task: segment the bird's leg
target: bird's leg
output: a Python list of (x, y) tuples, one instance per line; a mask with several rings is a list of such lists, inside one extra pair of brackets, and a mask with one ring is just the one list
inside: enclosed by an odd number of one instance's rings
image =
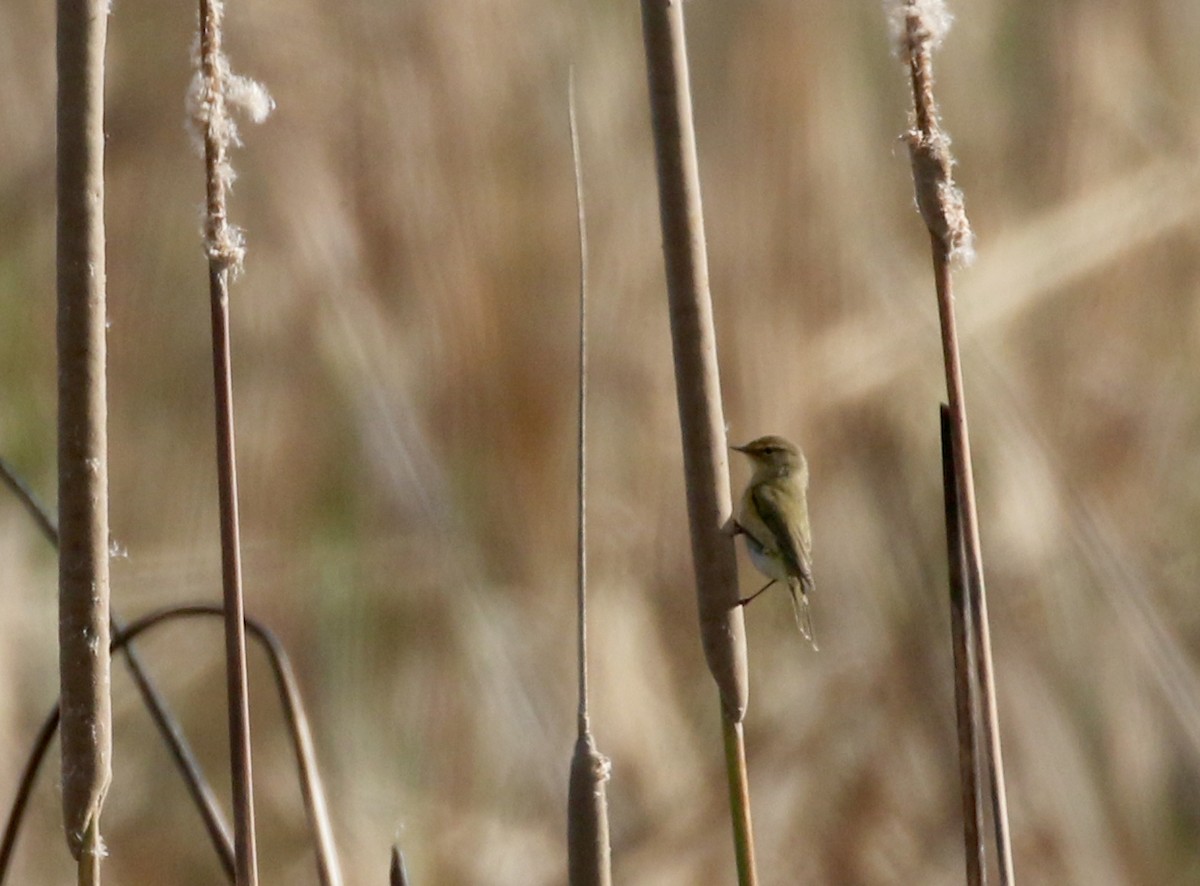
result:
[(745, 530), (735, 518), (730, 518), (729, 522), (726, 526), (725, 532), (729, 537), (734, 538), (740, 534), (746, 534)]
[(760, 595), (774, 584), (776, 580), (772, 579), (758, 591), (748, 597), (745, 598), (738, 601), (739, 606), (745, 606)]

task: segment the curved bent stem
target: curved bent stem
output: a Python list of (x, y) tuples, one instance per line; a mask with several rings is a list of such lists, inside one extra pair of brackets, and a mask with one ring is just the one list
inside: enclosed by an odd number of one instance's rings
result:
[[(262, 644), (268, 655), (295, 751), (307, 816), (316, 842), (317, 871), (322, 886), (342, 886), (342, 879), (322, 785), (316, 763), (311, 733), (289, 657), (275, 634), (255, 619), (247, 618), (245, 622), (248, 633)], [(0, 844), (0, 885), (4, 881), (34, 781), (59, 723), (59, 708), (56, 704), (39, 731), (18, 784), (18, 790)], [(189, 605), (162, 609), (136, 620), (113, 638), (112, 651), (116, 652), (124, 648), (143, 632), (162, 623), (184, 618), (207, 617), (223, 618), (224, 610), (217, 605)]]

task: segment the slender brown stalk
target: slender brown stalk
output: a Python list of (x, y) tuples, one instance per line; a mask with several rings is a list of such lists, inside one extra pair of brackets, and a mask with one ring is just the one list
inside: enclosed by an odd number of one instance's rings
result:
[(228, 270), (210, 270), (210, 288), (212, 296), (214, 387), (216, 398), (217, 457), (221, 527), (223, 593), (226, 612), (226, 658), (234, 803), (235, 845), (239, 886), (257, 886), (248, 690), (244, 630), (244, 600), (242, 590), (232, 398), (227, 279)]
[(910, 150), (918, 207), (930, 234), (949, 407), (950, 430), (953, 441), (956, 488), (959, 494), (967, 580), (977, 658), (1000, 882), (1005, 886), (1014, 882), (1011, 845), (986, 596), (960, 352), (954, 307), (952, 260), (970, 254), (971, 236), (960, 193), (950, 176), (953, 160), (949, 151), (949, 139), (941, 129), (933, 92), (932, 49), (944, 34), (948, 22), (943, 3), (930, 0), (908, 0), (902, 5), (901, 54), (908, 65), (914, 97), (914, 126), (905, 136)]
[(657, 172), (662, 233), (691, 540), (702, 642), (706, 659), (721, 696), (728, 780), (734, 805), (732, 821), (740, 884), (757, 883), (749, 808), (744, 749), (739, 725), (748, 707), (748, 673), (743, 615), (740, 606), (732, 532), (732, 505), (728, 472), (727, 449), (708, 275), (696, 145), (692, 113), (682, 0), (642, 0), (641, 8)]
[[(181, 725), (152, 681), (134, 646), (127, 644), (124, 648), (126, 665), (153, 720), (175, 761), (191, 797), (197, 806), (228, 879), (234, 880), (234, 857), (232, 841), (213, 791), (183, 733)], [(0, 457), (0, 476), (24, 505), (48, 541), (57, 548), (59, 541), (58, 530), (53, 520), (34, 494), (4, 459)], [(0, 884), (3, 880), (11, 847), (6, 830), (5, 840), (0, 846)], [(114, 611), (110, 611), (110, 629), (112, 637), (120, 634), (126, 629)], [(25, 801), (19, 800), (14, 809), (22, 808)]]
[(967, 886), (982, 886), (986, 879), (986, 856), (983, 835), (983, 800), (979, 778), (980, 773), (977, 729), (978, 691), (975, 676), (969, 593), (966, 588), (965, 557), (955, 465), (956, 461), (948, 405), (940, 406), (944, 498), (950, 585), (950, 603), (955, 685), (956, 717), (958, 735), (966, 876)]
[(1014, 879), (1010, 832), (987, 603), (982, 566), (982, 556), (962, 384), (962, 376), (954, 318), (950, 263), (945, 251), (935, 247), (935, 266), (940, 314), (942, 319), (944, 353), (953, 357), (946, 367), (950, 396), (949, 412), (955, 451), (955, 469), (963, 528), (969, 607), (980, 687), (984, 732), (988, 748), (987, 758), (1000, 881), (1003, 886), (1011, 886)]
[(63, 699), (62, 748), (62, 794), (65, 832), (71, 853), (78, 862), (79, 883), (99, 883), (103, 850), (98, 821), (111, 779), (111, 698), (110, 693), (106, 366), (106, 313), (104, 203), (104, 58), (107, 28), (106, 0), (59, 0), (57, 22), (58, 103), (57, 110), (58, 469), (61, 536), (59, 563), (59, 640), (61, 691)]
[[(246, 627), (250, 635), (264, 647), (272, 667), (295, 753), (308, 820), (316, 843), (318, 877), (322, 884), (341, 884), (342, 878), (332, 840), (324, 793), (314, 752), (312, 739), (299, 690), (289, 658), (278, 639), (269, 629), (254, 619), (246, 619)], [(0, 883), (3, 883), (7, 865), (17, 838), (32, 785), (59, 721), (59, 708), (57, 704), (43, 723), (21, 776), (17, 795), (7, 823), (0, 852)], [(169, 606), (131, 622), (126, 630), (113, 637), (112, 652), (120, 651), (144, 632), (166, 622), (197, 617), (224, 618), (224, 608), (210, 605)]]
[(230, 347), (228, 283), (231, 267), (237, 263), (236, 235), (228, 224), (226, 207), (228, 128), (225, 106), (225, 68), (221, 52), (221, 6), (218, 0), (200, 0), (200, 64), (207, 108), (204, 135), (207, 193), (206, 235), (209, 266), (222, 570), (225, 617), (226, 661), (237, 886), (258, 886), (253, 796), (250, 727), (240, 549)]

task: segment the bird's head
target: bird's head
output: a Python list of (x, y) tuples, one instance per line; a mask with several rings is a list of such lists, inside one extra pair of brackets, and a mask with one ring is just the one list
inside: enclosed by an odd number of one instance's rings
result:
[(754, 440), (746, 444), (732, 448), (747, 455), (753, 463), (756, 470), (766, 470), (773, 473), (788, 474), (795, 474), (802, 483), (807, 480), (807, 465), (804, 455), (798, 446), (779, 436), (769, 435)]

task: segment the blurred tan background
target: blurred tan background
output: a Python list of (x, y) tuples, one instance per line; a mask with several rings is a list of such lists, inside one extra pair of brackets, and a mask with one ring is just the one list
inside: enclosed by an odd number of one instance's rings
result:
[[(248, 609), (278, 630), (293, 653), (311, 713), (349, 883), (383, 883), (390, 841), (399, 836), (414, 884), (552, 884), (564, 881), (564, 793), (573, 730), (574, 418), (577, 247), (565, 103), (568, 65), (576, 65), (592, 252), (591, 548), (594, 732), (615, 766), (610, 789), (617, 880), (634, 885), (733, 882), (715, 698), (696, 637), (638, 6), (627, 2), (240, 2), (229, 3), (227, 44), (235, 69), (267, 84), (279, 106), (263, 127), (244, 126), (231, 217), (247, 230), (248, 267), (233, 291), (235, 387)], [(1200, 882), (1200, 612), (1195, 603), (1200, 527), (1200, 6), (1190, 0), (964, 0), (935, 70), (980, 258), (957, 279), (1018, 874), (1024, 884), (1180, 884)], [(690, 0), (687, 15), (726, 417), (735, 443), (771, 431), (802, 441), (811, 463), (820, 654), (799, 639), (782, 592), (768, 594), (747, 613), (753, 684), (747, 731), (761, 876), (766, 884), (949, 884), (963, 882), (936, 413), (943, 385), (926, 236), (914, 211), (901, 133), (910, 99), (877, 3)], [(111, 20), (108, 79), (111, 519), (124, 555), (113, 563), (114, 604), (125, 619), (172, 602), (220, 599), (206, 277), (198, 233), (203, 177), (182, 125), (194, 11), (147, 0), (118, 0)], [(0, 449), (49, 503), (55, 499), (53, 4), (6, 0), (0, 19)], [(104, 819), (112, 883), (219, 883), (216, 860), (121, 667), (115, 668), (116, 775)], [(25, 750), (56, 689), (54, 556), (8, 494), (0, 495), (0, 803), (9, 804)], [(263, 658), (251, 655), (263, 883), (313, 882), (299, 797)], [(220, 633), (215, 626), (168, 629), (142, 644), (223, 793), (227, 789)], [(10, 883), (63, 884), (73, 876), (57, 825), (57, 751), (39, 786)], [(747, 591), (759, 581), (739, 551)]]

